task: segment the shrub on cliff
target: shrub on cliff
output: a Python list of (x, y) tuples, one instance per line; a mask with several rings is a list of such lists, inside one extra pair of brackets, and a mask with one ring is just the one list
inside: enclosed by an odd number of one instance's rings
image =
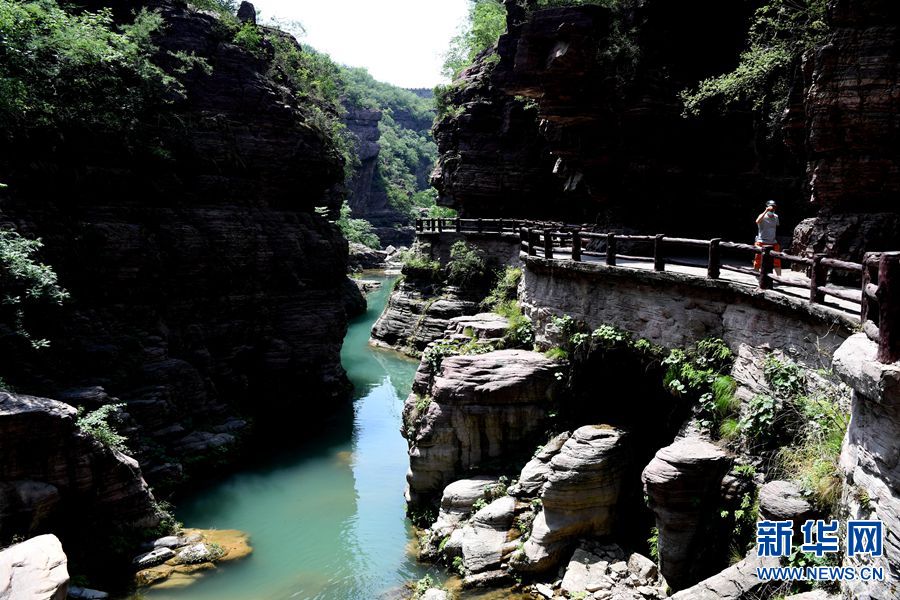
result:
[(791, 78), (803, 54), (821, 44), (828, 30), (826, 19), (829, 0), (769, 0), (755, 11), (748, 33), (748, 48), (741, 55), (739, 63), (733, 71), (701, 81), (696, 89), (682, 91), (686, 115), (697, 115), (705, 105), (716, 102), (725, 107), (740, 102), (747, 102), (774, 123), (778, 122), (787, 104)]
[(127, 438), (118, 433), (110, 422), (110, 418), (122, 408), (125, 404), (109, 404), (87, 413), (81, 408), (78, 413), (77, 425), (80, 430), (114, 451), (123, 452), (127, 451), (125, 444)]
[(495, 44), (501, 35), (506, 29), (506, 10), (502, 2), (498, 0), (471, 0), (467, 21), (451, 42), (450, 47), (446, 54), (442, 70), (442, 74), (452, 80), (458, 76), (461, 71), (471, 64), (479, 53)]
[(52, 0), (36, 0), (30, 1), (0, 0), (0, 127), (9, 138), (36, 128), (58, 129), (76, 126), (93, 130), (122, 132), (136, 129), (142, 116), (150, 107), (167, 102), (181, 91), (178, 81), (154, 63), (152, 57), (156, 50), (151, 41), (151, 34), (163, 23), (159, 15), (142, 9), (131, 24), (118, 26), (113, 22), (111, 11), (69, 13)]
[(482, 251), (476, 247), (468, 244), (463, 240), (459, 240), (452, 245), (450, 254), (451, 259), (448, 265), (448, 275), (447, 279), (450, 284), (463, 288), (478, 287), (484, 285), (489, 281), (491, 274), (486, 262)]
[(33, 338), (26, 326), (26, 310), (28, 306), (46, 302), (60, 304), (68, 297), (68, 293), (58, 285), (57, 276), (51, 267), (36, 260), (36, 255), (42, 246), (41, 239), (31, 240), (23, 237), (14, 231), (0, 229), (0, 289), (2, 293), (0, 312), (0, 322), (28, 340), (33, 347), (40, 348), (49, 345), (48, 340)]
[(359, 243), (374, 249), (380, 249), (381, 245), (380, 240), (373, 230), (373, 226), (367, 220), (351, 218), (351, 209), (345, 201), (340, 209), (340, 216), (336, 223), (348, 241)]
[(481, 307), (490, 310), (495, 310), (500, 306), (507, 302), (516, 300), (517, 296), (519, 283), (522, 276), (522, 268), (507, 266), (499, 275), (497, 281), (489, 294), (481, 303)]

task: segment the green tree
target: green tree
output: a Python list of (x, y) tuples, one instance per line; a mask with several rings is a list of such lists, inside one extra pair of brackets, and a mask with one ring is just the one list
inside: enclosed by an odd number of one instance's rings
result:
[(471, 65), (478, 54), (488, 48), (492, 47), (506, 30), (506, 9), (499, 0), (470, 0), (468, 19), (456, 36), (452, 38), (449, 49), (446, 54), (442, 69), (442, 74), (451, 80), (456, 78), (462, 70)]
[(380, 240), (374, 232), (371, 224), (367, 221), (363, 219), (357, 219), (351, 218), (351, 209), (345, 201), (340, 210), (340, 216), (336, 223), (341, 230), (348, 241), (359, 243), (374, 249), (378, 249), (381, 247)]
[[(168, 102), (183, 91), (178, 81), (154, 63), (152, 57), (157, 50), (151, 42), (151, 34), (160, 27), (162, 20), (158, 14), (141, 9), (131, 24), (120, 26), (114, 24), (111, 11), (69, 13), (52, 0), (0, 0), (0, 127), (9, 139), (35, 128), (57, 129), (75, 126), (104, 131), (128, 131), (134, 129), (148, 108)], [(177, 57), (190, 61), (186, 54)]]

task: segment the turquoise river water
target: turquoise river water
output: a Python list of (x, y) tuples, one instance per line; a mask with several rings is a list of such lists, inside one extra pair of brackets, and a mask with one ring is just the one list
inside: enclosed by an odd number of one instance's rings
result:
[[(369, 330), (385, 305), (394, 278), (380, 276), (383, 286), (368, 296), (368, 312), (351, 323), (342, 351), (343, 364), (355, 388), (352, 429), (336, 420), (304, 447), (233, 475), (179, 502), (177, 517), (190, 527), (244, 530), (249, 534), (254, 551), (247, 559), (223, 565), (187, 587), (145, 590), (137, 597), (149, 600), (266, 600), (299, 599), (357, 600), (377, 598), (427, 573), (410, 554), (414, 531), (406, 519), (403, 493), (408, 462), (406, 444), (400, 433), (402, 403), (408, 395), (417, 363), (398, 354), (368, 346)], [(308, 423), (297, 430), (309, 429)]]

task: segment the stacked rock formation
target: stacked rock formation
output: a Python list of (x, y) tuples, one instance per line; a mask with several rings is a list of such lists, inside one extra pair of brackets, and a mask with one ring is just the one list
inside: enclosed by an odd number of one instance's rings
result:
[(660, 569), (667, 582), (676, 590), (690, 586), (716, 571), (721, 562), (721, 550), (715, 541), (725, 538), (713, 529), (721, 494), (722, 480), (730, 468), (732, 460), (727, 453), (711, 443), (696, 438), (685, 438), (659, 450), (643, 472), (642, 477), (651, 509), (655, 513), (659, 536), (659, 553)]
[(409, 443), (410, 465), (408, 480), (407, 499), (415, 504), (433, 497), (459, 475), (490, 460), (521, 452), (523, 443), (539, 432), (549, 408), (557, 364), (539, 353), (520, 350), (501, 350), (478, 355), (453, 356), (444, 358), (436, 374), (425, 374), (431, 366), (423, 359), (412, 393), (405, 403), (403, 416), (406, 437)]

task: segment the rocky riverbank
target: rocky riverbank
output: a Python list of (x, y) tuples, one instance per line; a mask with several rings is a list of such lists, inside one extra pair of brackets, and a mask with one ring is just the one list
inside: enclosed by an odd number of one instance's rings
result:
[[(733, 599), (768, 596), (774, 591), (755, 577), (755, 567), (778, 565), (777, 560), (756, 558), (751, 537), (757, 518), (787, 519), (799, 523), (810, 516), (836, 514), (840, 500), (838, 458), (849, 406), (848, 389), (813, 366), (803, 367), (793, 359), (813, 360), (793, 347), (786, 352), (743, 342), (734, 354), (723, 342), (699, 340), (686, 349), (665, 350), (608, 325), (580, 335), (578, 321), (557, 318), (543, 322), (537, 336), (546, 352), (495, 349), (504, 339), (452, 327), (426, 350), (403, 414), (410, 459), (407, 496), (413, 516), (424, 525), (419, 557), (442, 563), (461, 576), (465, 588), (519, 585), (544, 598), (648, 598)], [(765, 418), (765, 398), (774, 399), (776, 419), (793, 418), (784, 410), (825, 411), (836, 425), (823, 425), (822, 416), (795, 417), (824, 428), (821, 439), (800, 429), (757, 430), (756, 419)], [(641, 405), (619, 406), (630, 385)], [(861, 334), (844, 342), (835, 359), (851, 352)], [(448, 353), (434, 353), (452, 339), (460, 342)], [(771, 444), (784, 445), (776, 461)], [(632, 374), (646, 381), (622, 381)]]

